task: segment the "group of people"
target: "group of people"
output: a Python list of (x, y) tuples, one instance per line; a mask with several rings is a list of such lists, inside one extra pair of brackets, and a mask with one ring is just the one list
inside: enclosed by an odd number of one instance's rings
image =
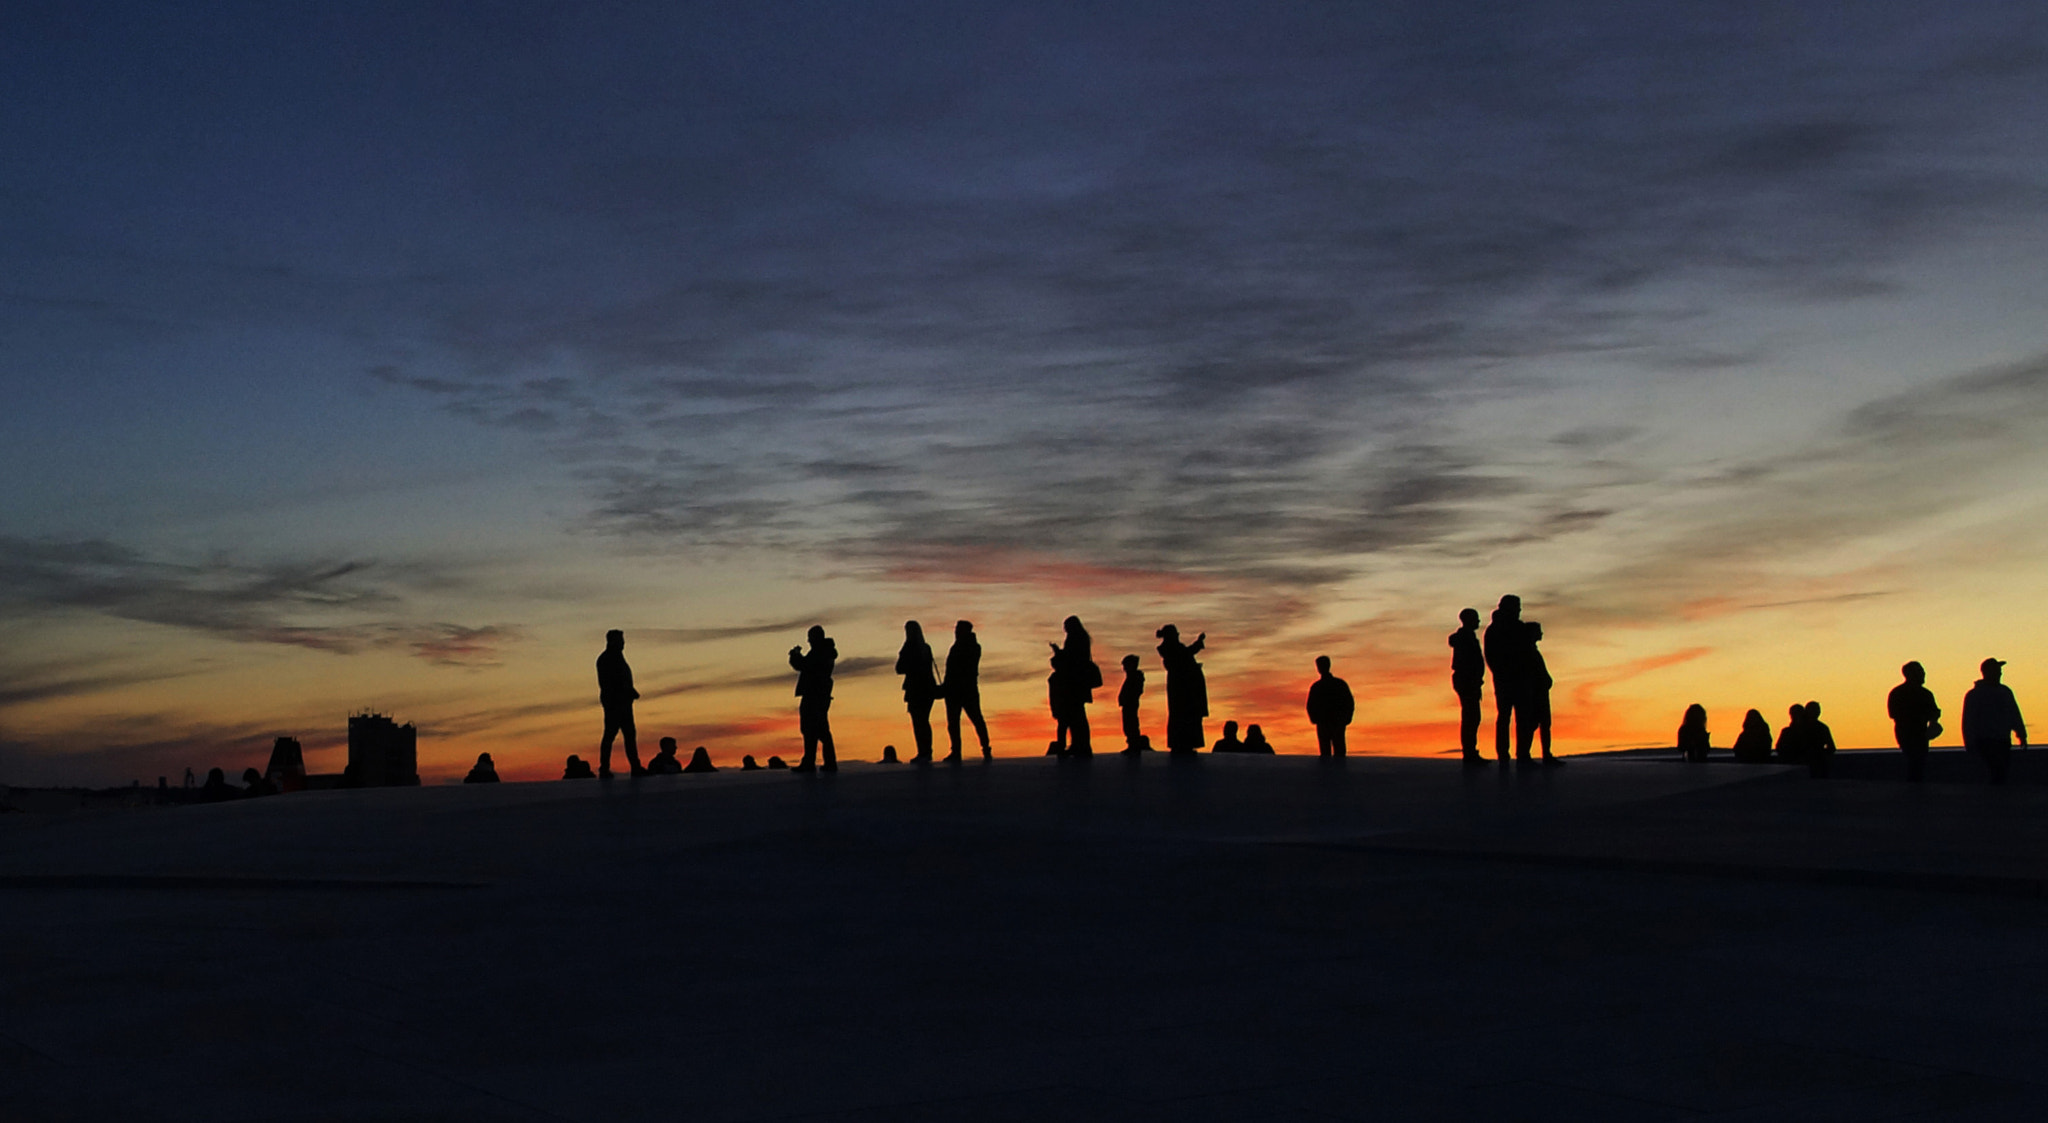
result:
[(1494, 752), (1502, 768), (1510, 764), (1510, 739), (1514, 745), (1513, 762), (1532, 765), (1532, 748), (1540, 743), (1542, 766), (1553, 767), (1563, 764), (1552, 752), (1550, 692), (1554, 683), (1539, 645), (1543, 635), (1540, 623), (1522, 620), (1520, 597), (1512, 594), (1501, 597), (1482, 636), (1478, 611), (1468, 607), (1459, 614), (1460, 627), (1447, 638), (1452, 652), (1452, 685), (1461, 707), (1460, 741), (1462, 761), (1468, 766), (1485, 766), (1489, 763), (1477, 748), (1486, 676), (1492, 674), (1495, 709)]
[[(2028, 736), (2014, 695), (2002, 681), (2003, 661), (1986, 658), (1980, 665), (1980, 678), (1964, 697), (1962, 728), (1965, 749), (1985, 763), (1992, 784), (2003, 784), (2009, 776), (2013, 736), (2025, 747)], [(1813, 777), (1826, 777), (1837, 748), (1830, 728), (1820, 720), (1821, 704), (1812, 701), (1790, 706), (1787, 723), (1773, 743), (1769, 725), (1758, 710), (1749, 710), (1731, 752), (1738, 762), (1805, 765)], [(1941, 709), (1926, 683), (1924, 666), (1914, 660), (1901, 666), (1902, 681), (1887, 696), (1887, 713), (1893, 724), (1895, 740), (1905, 759), (1907, 782), (1922, 783), (1931, 742), (1942, 734)], [(1677, 733), (1677, 751), (1688, 762), (1706, 762), (1712, 749), (1705, 708), (1696, 703), (1687, 708)]]

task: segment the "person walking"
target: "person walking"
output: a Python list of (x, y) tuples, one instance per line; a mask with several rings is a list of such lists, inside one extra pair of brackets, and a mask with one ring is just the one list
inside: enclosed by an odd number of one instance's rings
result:
[(916, 751), (912, 763), (926, 767), (933, 763), (933, 734), (930, 718), (932, 706), (939, 696), (933, 654), (923, 636), (920, 623), (912, 619), (904, 624), (905, 638), (894, 667), (903, 680), (902, 691), (911, 722)]
[(1334, 759), (1346, 757), (1346, 727), (1354, 720), (1355, 702), (1348, 684), (1331, 673), (1332, 660), (1326, 655), (1316, 657), (1315, 664), (1319, 677), (1309, 689), (1306, 701), (1307, 716), (1316, 730), (1320, 757)]
[[(799, 719), (804, 748), (802, 760), (795, 772), (836, 771), (836, 758), (829, 722), (829, 710), (832, 699), (833, 671), (837, 656), (836, 645), (825, 633), (822, 626), (814, 625), (806, 632), (811, 649), (807, 652), (801, 647), (792, 647), (789, 652), (790, 666), (799, 674), (794, 693), (799, 699)], [(817, 763), (817, 754), (822, 748), (822, 767)]]
[(1205, 649), (1206, 633), (1201, 633), (1191, 645), (1182, 643), (1176, 626), (1168, 623), (1156, 631), (1155, 636), (1161, 640), (1157, 649), (1166, 673), (1167, 717), (1167, 748), (1174, 754), (1192, 754), (1205, 745), (1202, 723), (1209, 711), (1204, 672), (1195, 656)]
[(967, 716), (978, 737), (984, 760), (992, 759), (992, 750), (987, 725), (982, 712), (978, 686), (978, 669), (982, 650), (970, 621), (960, 620), (956, 622), (955, 639), (947, 657), (943, 689), (950, 749), (946, 762), (957, 762), (961, 759), (962, 743), (961, 716)]
[(600, 745), (598, 778), (612, 778), (610, 762), (615, 737), (623, 736), (623, 749), (630, 768), (630, 775), (637, 778), (645, 774), (637, 750), (637, 737), (632, 704), (640, 696), (634, 687), (631, 669), (623, 655), (625, 640), (622, 630), (613, 629), (606, 633), (606, 648), (595, 661), (605, 730)]
[(1941, 711), (1932, 693), (1925, 686), (1926, 671), (1918, 661), (1904, 663), (1901, 670), (1904, 681), (1890, 691), (1887, 701), (1887, 712), (1894, 725), (1895, 739), (1905, 758), (1907, 783), (1923, 783), (1925, 764), (1932, 738), (1939, 735), (1941, 728), (1938, 721)]
[(2007, 780), (2011, 758), (2011, 736), (2016, 734), (2023, 749), (2028, 743), (2024, 722), (2012, 691), (2002, 681), (2003, 661), (1987, 657), (1980, 665), (1980, 678), (1965, 696), (1962, 712), (1962, 730), (1966, 749), (1984, 761), (1990, 771), (1992, 785), (2003, 785)]
[(1478, 630), (1480, 619), (1478, 611), (1468, 607), (1459, 613), (1460, 628), (1447, 638), (1453, 654), (1451, 682), (1461, 708), (1460, 737), (1463, 763), (1468, 766), (1482, 766), (1487, 763), (1477, 750), (1477, 736), (1482, 717), (1481, 710), (1486, 667)]

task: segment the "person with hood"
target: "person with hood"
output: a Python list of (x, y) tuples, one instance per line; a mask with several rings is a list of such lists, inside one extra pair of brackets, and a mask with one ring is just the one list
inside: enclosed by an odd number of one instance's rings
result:
[(1331, 673), (1332, 661), (1327, 655), (1319, 655), (1314, 664), (1319, 676), (1309, 689), (1306, 702), (1306, 714), (1316, 731), (1320, 757), (1335, 759), (1346, 757), (1346, 729), (1355, 716), (1355, 701), (1347, 683)]
[(1738, 763), (1754, 764), (1770, 762), (1772, 747), (1772, 734), (1767, 722), (1758, 710), (1750, 709), (1745, 716), (1742, 730), (1731, 748)]
[(2003, 785), (2008, 777), (2011, 758), (2011, 736), (2016, 733), (2023, 749), (2028, 743), (2024, 722), (2013, 693), (2002, 681), (2003, 661), (1987, 657), (1980, 665), (1980, 678), (1965, 696), (1962, 713), (1962, 731), (1966, 749), (1983, 760), (1990, 771), (1992, 785)]
[(1183, 644), (1175, 624), (1166, 624), (1154, 633), (1161, 641), (1157, 648), (1166, 674), (1167, 716), (1167, 747), (1173, 753), (1190, 755), (1204, 746), (1203, 719), (1209, 714), (1204, 672), (1195, 656), (1205, 649), (1206, 633), (1201, 633), (1192, 644)]
[[(829, 722), (829, 710), (832, 699), (832, 675), (837, 656), (836, 646), (820, 625), (814, 625), (806, 632), (811, 649), (807, 652), (801, 647), (792, 647), (789, 652), (790, 666), (799, 674), (794, 693), (799, 699), (799, 723), (804, 745), (804, 754), (796, 772), (836, 771), (836, 760)], [(818, 752), (822, 748), (823, 766), (817, 763)]]
[(905, 638), (895, 664), (895, 672), (903, 678), (903, 695), (910, 718), (916, 751), (912, 763), (926, 767), (933, 763), (933, 734), (929, 714), (940, 693), (937, 683), (933, 653), (924, 638), (919, 621), (911, 620), (904, 623)]
[(979, 663), (982, 650), (970, 621), (960, 619), (956, 624), (955, 638), (947, 658), (943, 688), (950, 747), (948, 762), (956, 762), (961, 758), (962, 740), (961, 718), (963, 714), (969, 719), (978, 737), (983, 760), (992, 760), (992, 750), (987, 725), (981, 709), (978, 683)]
[(1923, 666), (1915, 660), (1901, 666), (1902, 682), (1891, 690), (1887, 699), (1887, 712), (1894, 725), (1895, 739), (1905, 758), (1907, 783), (1923, 783), (1925, 762), (1933, 736), (1938, 736), (1941, 728), (1938, 721), (1941, 711), (1933, 695), (1924, 685), (1926, 676)]
[(1484, 659), (1493, 676), (1496, 708), (1495, 749), (1500, 765), (1509, 764), (1511, 731), (1515, 741), (1516, 761), (1529, 763), (1531, 746), (1536, 730), (1532, 721), (1527, 696), (1530, 646), (1521, 616), (1520, 597), (1510, 594), (1501, 598), (1483, 637)]

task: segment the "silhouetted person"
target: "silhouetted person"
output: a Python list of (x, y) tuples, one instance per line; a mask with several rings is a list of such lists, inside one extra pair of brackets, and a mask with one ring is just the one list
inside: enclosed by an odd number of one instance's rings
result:
[(1168, 623), (1154, 633), (1161, 641), (1157, 648), (1166, 674), (1167, 718), (1167, 747), (1172, 753), (1192, 754), (1204, 746), (1203, 719), (1209, 714), (1205, 677), (1201, 666), (1195, 657), (1205, 648), (1206, 633), (1201, 633), (1191, 645), (1182, 643), (1176, 626)]
[(943, 688), (950, 748), (948, 762), (961, 758), (962, 741), (961, 718), (964, 713), (969, 719), (978, 737), (983, 758), (992, 760), (992, 748), (980, 701), (978, 675), (981, 648), (970, 621), (962, 620), (956, 622), (955, 639), (947, 657)]
[(204, 783), (200, 788), (202, 802), (219, 802), (237, 798), (240, 793), (228, 783), (222, 768), (210, 768)]
[(1817, 701), (1809, 701), (1805, 706), (1805, 716), (1807, 728), (1805, 750), (1809, 773), (1812, 778), (1826, 778), (1837, 747), (1828, 726), (1820, 721), (1821, 707)]
[(1150, 748), (1149, 742), (1143, 733), (1140, 720), (1140, 710), (1145, 681), (1139, 656), (1128, 653), (1121, 662), (1125, 677), (1118, 693), (1118, 701), (1121, 717), (1122, 731), (1126, 741), (1125, 753), (1140, 753)]
[(1092, 659), (1092, 640), (1078, 616), (1068, 616), (1063, 623), (1065, 644), (1050, 644), (1052, 673), (1049, 679), (1049, 696), (1059, 732), (1065, 738), (1064, 755), (1083, 757), (1092, 756), (1092, 743), (1087, 712), (1094, 690), (1103, 684), (1100, 668)]
[(1460, 739), (1463, 763), (1469, 766), (1487, 763), (1477, 750), (1477, 735), (1482, 716), (1481, 712), (1486, 666), (1478, 631), (1480, 616), (1476, 609), (1466, 608), (1459, 615), (1461, 627), (1448, 636), (1448, 643), (1452, 651), (1452, 686), (1461, 706)]
[(677, 759), (678, 743), (674, 737), (662, 737), (659, 742), (659, 752), (647, 762), (646, 773), (650, 775), (678, 775), (683, 771), (681, 762)]
[(1773, 743), (1771, 730), (1766, 720), (1757, 709), (1751, 709), (1746, 713), (1742, 729), (1732, 747), (1735, 759), (1741, 763), (1751, 764), (1770, 763)]
[(877, 763), (886, 764), (896, 764), (900, 763), (898, 756), (896, 747), (892, 744), (888, 744), (883, 747), (881, 760)]
[(1275, 755), (1275, 751), (1266, 738), (1259, 724), (1253, 723), (1247, 728), (1242, 751), (1249, 754)]
[(595, 778), (595, 774), (588, 762), (582, 759), (580, 755), (570, 754), (565, 763), (565, 769), (562, 779), (571, 780)]
[(747, 771), (762, 770), (762, 767), (751, 754), (743, 755), (742, 770)]
[(2014, 695), (2002, 681), (2003, 661), (1987, 657), (1980, 666), (1981, 676), (1965, 696), (1962, 711), (1962, 732), (1966, 749), (1984, 761), (1990, 771), (1992, 785), (2005, 784), (2009, 772), (2011, 756), (2011, 737), (2016, 734), (2022, 747), (2028, 744), (2024, 723)]
[(1693, 763), (1705, 763), (1711, 750), (1706, 711), (1702, 705), (1696, 703), (1689, 706), (1685, 712), (1676, 736), (1676, 747), (1682, 760)]
[(601, 779), (611, 779), (610, 762), (614, 737), (623, 735), (624, 751), (633, 777), (644, 774), (637, 751), (637, 738), (632, 703), (640, 696), (634, 686), (630, 668), (623, 655), (624, 640), (623, 631), (614, 629), (606, 633), (606, 648), (596, 661), (601, 703), (604, 716), (604, 732), (600, 748), (598, 774)]
[(1307, 717), (1316, 729), (1319, 757), (1342, 758), (1346, 756), (1346, 728), (1355, 716), (1355, 702), (1347, 683), (1331, 674), (1331, 660), (1327, 655), (1317, 656), (1314, 664), (1319, 676), (1309, 689), (1306, 702)]
[(277, 785), (265, 777), (262, 772), (252, 767), (245, 770), (243, 776), (244, 788), (241, 794), (244, 798), (253, 798), (280, 794), (280, 789)]
[(796, 772), (779, 756), (771, 755), (767, 763), (768, 770), (791, 770)]
[[(1540, 623), (1527, 622), (1524, 627), (1527, 640), (1528, 677), (1525, 691), (1529, 720), (1540, 743), (1541, 761), (1544, 767), (1557, 767), (1564, 763), (1552, 754), (1551, 707), (1551, 691), (1554, 684), (1540, 647), (1543, 631)], [(1521, 758), (1528, 759), (1528, 737), (1523, 734), (1521, 744)]]
[[(800, 647), (790, 648), (789, 663), (799, 673), (795, 693), (799, 698), (800, 729), (804, 743), (803, 758), (796, 771), (807, 772), (817, 771), (816, 753), (822, 748), (824, 771), (836, 771), (836, 758), (829, 722), (829, 710), (832, 698), (832, 677), (837, 655), (836, 646), (820, 626), (813, 625), (806, 634), (811, 647), (807, 653)], [(777, 758), (771, 757), (770, 766), (774, 768)]]
[(496, 770), (491, 755), (486, 752), (479, 754), (476, 762), (464, 778), (464, 784), (491, 783), (501, 782)]
[(1246, 751), (1244, 742), (1239, 738), (1238, 731), (1239, 727), (1237, 721), (1231, 720), (1224, 723), (1222, 735), (1211, 748), (1211, 753), (1242, 753)]
[(930, 720), (932, 706), (939, 696), (933, 654), (917, 621), (911, 620), (904, 623), (905, 638), (895, 664), (895, 672), (903, 678), (902, 689), (911, 724), (916, 751), (912, 763), (929, 766), (933, 761), (933, 733)]
[(1931, 741), (1940, 731), (1938, 720), (1941, 712), (1932, 693), (1925, 686), (1925, 670), (1916, 660), (1903, 665), (1901, 671), (1904, 681), (1890, 691), (1887, 701), (1888, 715), (1893, 723), (1896, 742), (1905, 758), (1907, 782), (1923, 782), (1925, 763)]
[(192, 768), (186, 767), (184, 773), (182, 787), (186, 789), (192, 789), (196, 787), (198, 783)]
[(694, 750), (689, 762), (682, 770), (685, 774), (699, 774), (716, 772), (717, 770), (704, 746), (697, 746)]
[(1807, 749), (1808, 735), (1805, 706), (1794, 703), (1788, 710), (1788, 723), (1779, 731), (1774, 751), (1778, 762), (1782, 764), (1805, 764), (1808, 756)]
[(1521, 605), (1518, 595), (1502, 596), (1483, 637), (1484, 659), (1493, 676), (1496, 711), (1495, 745), (1497, 758), (1504, 767), (1509, 761), (1510, 732), (1515, 736), (1516, 760), (1527, 763), (1536, 730), (1529, 711), (1530, 655), (1532, 648), (1520, 617)]

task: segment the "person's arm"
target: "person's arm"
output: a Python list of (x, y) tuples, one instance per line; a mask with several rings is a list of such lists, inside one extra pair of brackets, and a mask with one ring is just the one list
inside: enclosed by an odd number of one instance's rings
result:
[(2011, 707), (2012, 725), (2022, 748), (2028, 747), (2028, 739), (2023, 718), (2014, 698)]
[(1206, 632), (1199, 634), (1193, 644), (1187, 646), (1187, 653), (1191, 656), (1204, 650), (1205, 646)]
[(788, 658), (791, 668), (800, 674), (805, 670), (801, 646), (790, 649)]

